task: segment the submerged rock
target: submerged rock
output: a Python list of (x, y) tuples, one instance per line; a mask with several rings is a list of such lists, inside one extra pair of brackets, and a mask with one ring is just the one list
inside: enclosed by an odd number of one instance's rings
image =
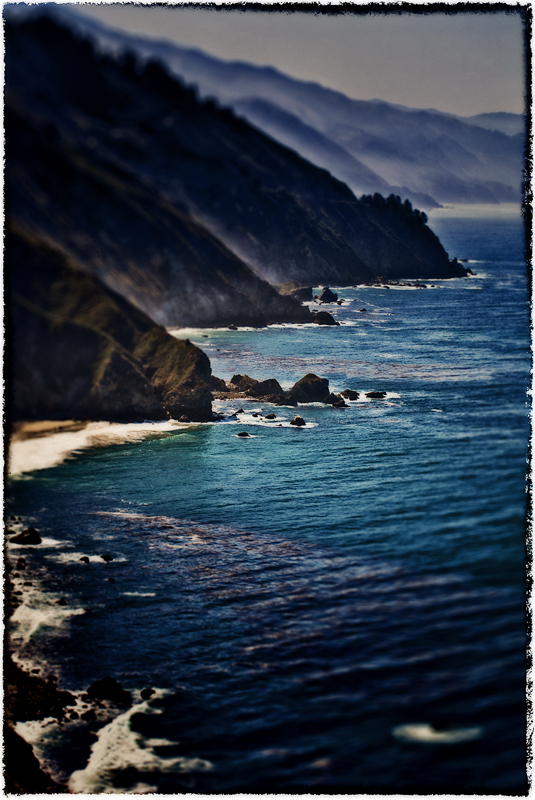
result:
[(250, 435), (249, 433), (244, 431), (237, 434), (237, 436), (242, 438), (246, 438), (250, 437)]
[(365, 394), (366, 398), (377, 399), (384, 399), (384, 397), (386, 397), (387, 392), (385, 391), (373, 391)]

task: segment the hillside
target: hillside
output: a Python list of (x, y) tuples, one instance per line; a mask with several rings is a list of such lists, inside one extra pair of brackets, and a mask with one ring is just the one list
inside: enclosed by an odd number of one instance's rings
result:
[(6, 414), (9, 421), (40, 419), (103, 419), (123, 421), (154, 420), (186, 416), (192, 420), (211, 420), (210, 364), (206, 355), (191, 343), (177, 340), (122, 298), (108, 289), (51, 245), (18, 227), (9, 227), (6, 236), (6, 287), (8, 294), (6, 352), (11, 378), (6, 398)]
[(290, 298), (282, 298), (260, 278), (278, 285), (293, 279), (310, 285), (325, 282), (350, 285), (377, 277), (447, 277), (465, 272), (449, 258), (422, 218), (408, 209), (404, 220), (411, 229), (410, 244), (396, 218), (356, 200), (348, 187), (211, 102), (200, 103), (194, 93), (172, 77), (156, 62), (141, 63), (126, 52), (118, 58), (94, 52), (92, 46), (43, 14), (6, 23), (6, 102), (7, 194), (9, 215), (42, 236), (48, 236), (77, 261), (160, 322), (167, 325), (256, 324), (286, 320), (312, 320), (308, 311)]

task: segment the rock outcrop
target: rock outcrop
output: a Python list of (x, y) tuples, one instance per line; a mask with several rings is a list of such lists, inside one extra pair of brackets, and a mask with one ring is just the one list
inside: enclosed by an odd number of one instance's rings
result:
[(321, 378), (314, 374), (309, 373), (295, 383), (293, 387), (289, 390), (289, 394), (300, 403), (319, 402), (323, 402), (329, 393), (329, 382), (326, 378)]
[(323, 303), (335, 303), (338, 299), (338, 294), (332, 291), (329, 287), (325, 286), (322, 291), (318, 299), (318, 302)]
[(338, 326), (340, 323), (334, 319), (332, 315), (328, 312), (324, 311), (320, 311), (318, 312), (312, 312), (312, 321), (317, 324), (321, 325)]

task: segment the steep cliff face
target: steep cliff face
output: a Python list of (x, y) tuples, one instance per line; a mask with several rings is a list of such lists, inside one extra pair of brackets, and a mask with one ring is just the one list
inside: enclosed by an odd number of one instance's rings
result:
[(192, 344), (174, 339), (145, 315), (87, 273), (44, 240), (19, 228), (8, 228), (6, 236), (6, 287), (9, 293), (6, 355), (12, 378), (6, 399), (8, 419), (104, 419), (124, 421), (176, 418), (186, 414), (192, 420), (211, 420), (210, 364), (207, 356)]
[(95, 54), (89, 42), (81, 41), (46, 17), (6, 26), (6, 69), (8, 213), (42, 235), (47, 234), (109, 285), (165, 324), (256, 323), (306, 318), (308, 313), (290, 298), (279, 298), (249, 270), (277, 285), (293, 279), (306, 284), (325, 282), (348, 284), (371, 280), (377, 275), (438, 276), (449, 272), (448, 257), (436, 239), (414, 230), (410, 248), (387, 216), (358, 201), (346, 186), (211, 102), (202, 103), (157, 63), (140, 64), (129, 54), (118, 59)]

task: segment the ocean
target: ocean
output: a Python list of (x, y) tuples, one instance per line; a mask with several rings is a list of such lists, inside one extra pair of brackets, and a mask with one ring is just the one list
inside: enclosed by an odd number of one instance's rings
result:
[[(526, 793), (526, 541), (530, 358), (529, 301), (523, 223), (517, 208), (436, 210), (429, 222), (452, 257), (465, 258), (474, 275), (459, 279), (426, 282), (427, 288), (332, 287), (345, 302), (328, 308), (342, 324), (338, 327), (283, 325), (261, 329), (173, 331), (201, 346), (211, 359), (213, 374), (228, 380), (235, 373), (278, 379), (285, 390), (309, 371), (329, 379), (331, 391), (355, 389), (360, 397), (343, 410), (317, 404), (299, 406), (304, 428), (289, 426), (297, 409), (241, 400), (216, 400), (213, 408), (227, 415), (243, 406), (243, 415), (208, 424), (144, 426), (143, 438), (105, 446), (96, 433), (89, 448), (79, 449), (54, 466), (12, 476), (6, 489), (6, 510), (39, 529), (44, 543), (35, 547), (7, 544), (10, 555), (26, 557), (29, 571), (18, 577), (22, 602), (7, 625), (20, 663), (57, 676), (62, 687), (81, 694), (96, 679), (110, 674), (133, 694), (134, 706), (123, 713), (102, 710), (95, 721), (20, 722), (16, 729), (33, 745), (46, 769), (76, 792), (203, 793)], [(387, 392), (383, 400), (365, 398), (369, 391)], [(156, 690), (147, 700), (138, 695), (146, 687)]]

